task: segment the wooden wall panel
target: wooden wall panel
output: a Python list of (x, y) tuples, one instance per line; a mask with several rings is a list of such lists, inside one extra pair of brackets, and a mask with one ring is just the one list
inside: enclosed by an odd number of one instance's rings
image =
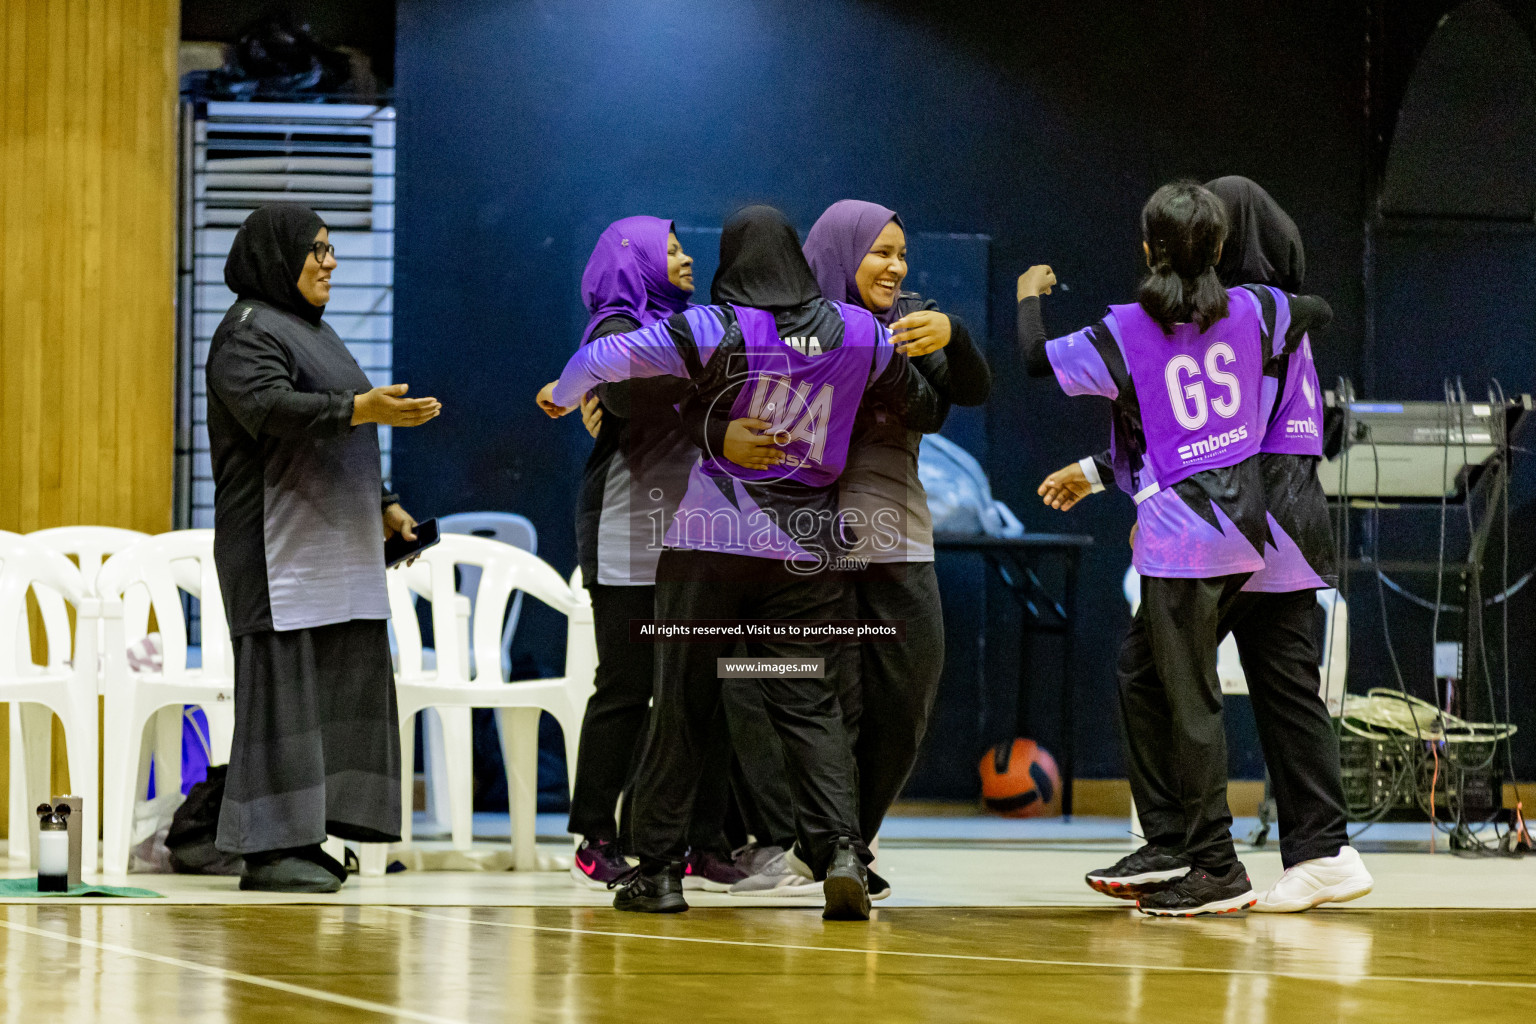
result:
[[(6, 0), (0, 11), (0, 345), (0, 529), (21, 532), (68, 524), (113, 525), (155, 533), (171, 528), (173, 472), (176, 115), (179, 0)], [(5, 771), (8, 730), (0, 726), (0, 778)]]
[(0, 529), (26, 532), (55, 525), (93, 523), (161, 532), (171, 524), (173, 447), (176, 55), (178, 0), (7, 0), (0, 22), (0, 47), (5, 70), (0, 80), (0, 124), (5, 132), (0, 157), (0, 379)]

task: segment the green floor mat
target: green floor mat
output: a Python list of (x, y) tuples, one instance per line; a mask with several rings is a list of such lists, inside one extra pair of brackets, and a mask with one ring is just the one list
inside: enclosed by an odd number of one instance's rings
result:
[(74, 897), (96, 896), (146, 898), (163, 898), (162, 894), (144, 888), (83, 884), (74, 885), (66, 892), (39, 892), (36, 877), (0, 879), (0, 901), (9, 898)]

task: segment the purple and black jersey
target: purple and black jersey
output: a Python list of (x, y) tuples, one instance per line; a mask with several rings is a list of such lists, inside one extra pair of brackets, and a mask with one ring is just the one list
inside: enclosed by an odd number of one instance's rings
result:
[(1266, 565), (1246, 582), (1244, 591), (1277, 593), (1337, 586), (1336, 550), (1326, 501), (1316, 470), (1322, 454), (1322, 396), (1307, 330), (1323, 326), (1314, 318), (1299, 324), (1285, 293), (1270, 286), (1248, 286), (1259, 299), (1271, 359), (1265, 380), (1265, 430), (1261, 468), (1271, 536), (1263, 551)]
[[(1266, 425), (1260, 447), (1260, 466), (1269, 532), (1261, 548), (1266, 563), (1243, 587), (1248, 591), (1285, 592), (1336, 585), (1335, 554), (1325, 499), (1315, 470), (1322, 443), (1309, 427), (1294, 425), (1294, 421), (1320, 422), (1320, 393), (1307, 330), (1324, 327), (1329, 317), (1325, 305), (1313, 298), (1295, 298), (1269, 286), (1244, 286), (1258, 301), (1268, 362), (1263, 373), (1261, 418)], [(1131, 467), (1137, 448), (1124, 410), (1117, 409), (1110, 450), (1094, 460), (1100, 477), (1112, 470), (1116, 486), (1135, 495), (1136, 482)]]
[(670, 374), (691, 379), (705, 404), (729, 403), (731, 419), (749, 416), (765, 419), (788, 459), (769, 469), (751, 472), (707, 453), (692, 470), (685, 496), (663, 539), (664, 546), (817, 563), (841, 553), (846, 547), (838, 518), (837, 481), (844, 467), (853, 420), (866, 391), (874, 390), (918, 419), (935, 415), (939, 403), (922, 376), (890, 345), (888, 331), (859, 307), (819, 300), (801, 327), (786, 329), (771, 312), (736, 306), (700, 306), (638, 331), (597, 339), (570, 360), (554, 391), (554, 402), (572, 406), (597, 381)]
[(1202, 333), (1195, 324), (1180, 324), (1168, 334), (1137, 305), (1113, 306), (1100, 323), (1045, 343), (1045, 354), (1063, 391), (1070, 395), (1100, 395), (1114, 400), (1114, 448), (1117, 480), (1137, 501), (1139, 530), (1132, 563), (1146, 576), (1205, 578), (1257, 571), (1264, 565), (1260, 552), (1266, 530), (1257, 457), (1262, 436), (1262, 383), (1265, 355), (1259, 303), (1250, 292), (1229, 291), (1229, 315)]
[(1321, 457), (1323, 453), (1322, 436), (1322, 396), (1309, 338), (1303, 329), (1293, 332), (1292, 327), (1304, 328), (1310, 325), (1293, 323), (1291, 305), (1284, 292), (1271, 286), (1255, 285), (1245, 287), (1260, 300), (1271, 365), (1265, 384), (1265, 421), (1267, 425), (1261, 447), (1261, 452)]

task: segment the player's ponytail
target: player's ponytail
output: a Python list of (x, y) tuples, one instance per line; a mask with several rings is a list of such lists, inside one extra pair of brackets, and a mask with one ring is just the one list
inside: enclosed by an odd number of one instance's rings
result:
[(1217, 276), (1216, 263), (1228, 229), (1227, 211), (1219, 198), (1194, 181), (1182, 181), (1163, 186), (1150, 198), (1142, 212), (1142, 226), (1151, 272), (1139, 288), (1138, 300), (1143, 309), (1169, 333), (1177, 323), (1194, 321), (1202, 332), (1228, 314), (1228, 297)]

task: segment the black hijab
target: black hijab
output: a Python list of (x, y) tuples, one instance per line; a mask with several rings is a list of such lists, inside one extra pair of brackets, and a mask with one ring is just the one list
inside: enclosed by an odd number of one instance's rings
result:
[(1232, 287), (1244, 284), (1273, 284), (1289, 292), (1300, 292), (1305, 272), (1304, 250), (1300, 234), (1294, 222), (1264, 189), (1251, 180), (1240, 176), (1227, 176), (1210, 181), (1205, 187), (1221, 199), (1229, 212), (1229, 231), (1216, 269), (1223, 286)]
[(797, 233), (780, 211), (768, 206), (756, 205), (743, 208), (726, 221), (722, 231), (719, 267), (712, 282), (711, 297), (714, 304), (733, 304), (780, 312), (804, 307), (822, 295), (802, 250)]
[(302, 205), (282, 203), (264, 206), (252, 212), (240, 228), (229, 253), (224, 272), (226, 286), (240, 298), (254, 299), (296, 315), (313, 324), (319, 323), (325, 307), (312, 305), (298, 289), (297, 283), (318, 232), (326, 225), (316, 213)]

